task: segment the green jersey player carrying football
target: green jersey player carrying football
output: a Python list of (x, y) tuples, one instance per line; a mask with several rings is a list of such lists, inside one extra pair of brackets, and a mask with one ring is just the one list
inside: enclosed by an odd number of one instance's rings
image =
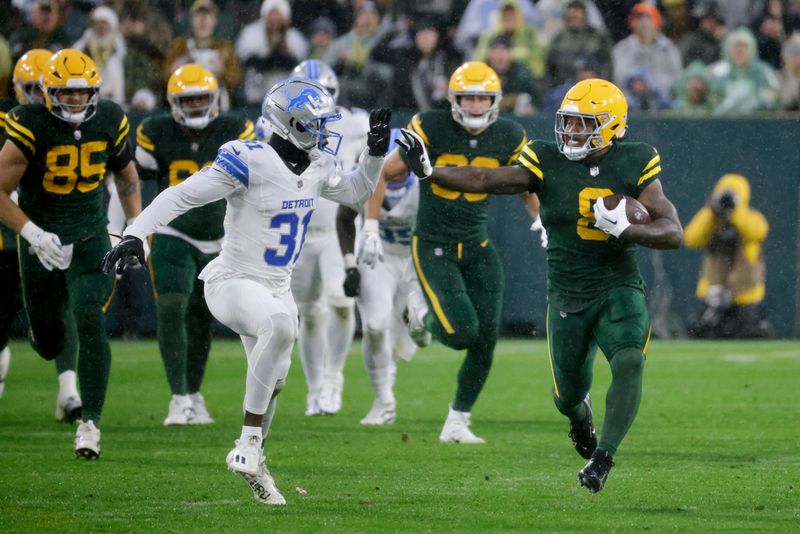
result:
[[(483, 439), (473, 434), (469, 428), (471, 411), (489, 375), (498, 334), (504, 284), (502, 267), (487, 230), (488, 194), (465, 194), (430, 181), (424, 181), (420, 183), (419, 204), (412, 241), (412, 258), (425, 297), (416, 292), (409, 294), (408, 309), (409, 332), (420, 347), (430, 343), (430, 334), (447, 346), (456, 350), (466, 350), (466, 356), (458, 374), (456, 393), (440, 436), (442, 443), (484, 443)], [(414, 115), (409, 126), (424, 142), (436, 167), (455, 167), (470, 164), (490, 168), (509, 164), (514, 161), (527, 141), (524, 129), (515, 122), (498, 117), (501, 85), (496, 73), (483, 62), (466, 62), (451, 75), (449, 95), (452, 110), (431, 110)], [(403, 181), (409, 167), (394, 150), (386, 159), (378, 189), (367, 205), (361, 261), (371, 265), (379, 255), (375, 252), (380, 245), (377, 222), (387, 181)], [(538, 202), (535, 196), (522, 191), (532, 216), (538, 215)]]
[[(79, 348), (78, 373), (83, 404), (80, 424), (75, 436), (75, 453), (92, 460), (100, 455), (100, 433), (98, 426), (107, 387), (111, 360), (104, 315), (112, 293), (113, 278), (102, 272), (98, 262), (110, 248), (102, 182), (108, 170), (114, 173), (119, 197), (127, 219), (134, 218), (141, 210), (139, 183), (127, 138), (130, 128), (127, 117), (117, 104), (98, 99), (101, 79), (93, 60), (79, 50), (63, 49), (52, 56), (41, 79), (45, 103), (17, 106), (6, 115), (6, 142), (0, 152), (0, 220), (20, 235), (19, 258), (24, 302), (30, 323), (33, 347), (46, 359), (56, 358), (67, 345), (72, 322), (77, 329)], [(11, 201), (10, 195), (16, 188), (19, 195), (19, 207)]]
[[(158, 341), (172, 395), (164, 425), (213, 424), (200, 390), (211, 343), (212, 319), (203, 295), (203, 283), (196, 277), (206, 264), (218, 255), (224, 231), (225, 201), (221, 200), (191, 210), (175, 219), (152, 237), (149, 264), (157, 305)], [(145, 119), (137, 129), (136, 160), (142, 179), (157, 179), (159, 192), (178, 184), (214, 160), (219, 147), (233, 139), (254, 139), (254, 124), (249, 120), (219, 114), (219, 90), (217, 80), (211, 72), (197, 64), (187, 64), (176, 70), (168, 80), (167, 95), (172, 114), (161, 114)]]
[[(650, 331), (643, 285), (634, 256), (635, 243), (654, 248), (678, 248), (684, 234), (675, 208), (663, 192), (660, 180), (660, 156), (654, 148), (642, 143), (614, 143), (624, 135), (627, 125), (627, 105), (623, 92), (606, 80), (592, 79), (579, 82), (568, 91), (556, 116), (556, 143), (533, 140), (522, 151), (515, 165), (492, 169), (474, 166), (453, 169), (431, 168), (423, 141), (413, 132), (406, 131), (398, 146), (417, 174), (442, 187), (473, 194), (511, 194), (526, 191), (538, 193), (541, 204), (541, 218), (548, 235), (548, 283), (549, 303), (547, 315), (548, 354), (554, 383), (553, 392), (556, 408), (570, 419), (570, 436), (578, 453), (589, 461), (577, 478), (592, 493), (602, 490), (612, 465), (612, 458), (634, 420), (641, 399), (643, 367)], [(595, 436), (589, 393), (594, 355), (599, 346), (611, 365), (612, 381), (607, 394), (605, 419), (599, 445)], [(650, 211), (651, 223), (632, 225), (627, 218), (624, 197), (615, 209), (608, 209), (600, 198), (620, 193), (637, 199)]]

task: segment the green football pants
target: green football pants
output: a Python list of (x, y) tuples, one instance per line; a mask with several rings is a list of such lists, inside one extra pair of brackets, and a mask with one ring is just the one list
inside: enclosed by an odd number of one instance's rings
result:
[(470, 412), (485, 383), (492, 365), (494, 347), (497, 341), (504, 286), (504, 278), (501, 264), (493, 246), (488, 240), (447, 244), (425, 241), (415, 236), (412, 242), (412, 250), (415, 267), (430, 311), (425, 318), (425, 324), (434, 337), (447, 346), (456, 350), (468, 350), (458, 374), (458, 384), (453, 409)]
[(182, 395), (199, 392), (210, 350), (212, 318), (204, 299), (203, 282), (197, 278), (198, 274), (216, 255), (203, 253), (186, 241), (174, 236), (155, 234), (151, 242), (150, 268), (157, 305), (157, 337), (169, 384), (172, 394)]

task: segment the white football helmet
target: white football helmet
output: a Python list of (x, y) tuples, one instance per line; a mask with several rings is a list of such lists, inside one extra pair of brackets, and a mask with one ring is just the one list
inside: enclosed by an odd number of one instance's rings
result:
[(333, 98), (335, 103), (338, 101), (339, 91), (339, 83), (336, 75), (332, 68), (325, 63), (312, 59), (303, 61), (295, 67), (289, 77), (290, 79), (303, 78), (318, 82), (321, 85), (326, 88)]
[(333, 98), (323, 86), (310, 80), (298, 78), (284, 80), (274, 85), (265, 95), (262, 105), (262, 115), (272, 132), (289, 141), (298, 148), (310, 152), (315, 149), (337, 156), (343, 135), (327, 129), (328, 123), (341, 119), (341, 114), (337, 112)]

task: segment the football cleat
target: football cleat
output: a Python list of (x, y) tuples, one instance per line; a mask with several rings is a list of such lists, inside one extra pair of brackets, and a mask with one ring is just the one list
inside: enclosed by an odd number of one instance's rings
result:
[(581, 486), (587, 487), (590, 493), (596, 493), (603, 489), (609, 473), (614, 464), (611, 456), (608, 452), (601, 449), (596, 449), (592, 455), (591, 458), (584, 468), (578, 473), (578, 481)]
[(372, 426), (373, 425), (383, 425), (394, 424), (396, 417), (396, 403), (392, 401), (384, 403), (376, 399), (374, 402), (372, 407), (366, 416), (360, 420), (360, 424)]
[(403, 316), (408, 328), (409, 335), (418, 347), (427, 347), (431, 342), (432, 338), (431, 334), (426, 328), (422, 320), (427, 310), (427, 305), (423, 297), (419, 291), (414, 290), (409, 293), (407, 300), (407, 308)]
[(94, 421), (81, 421), (77, 429), (75, 437), (75, 453), (77, 458), (84, 458), (88, 460), (98, 459), (100, 454), (100, 430), (95, 426)]
[(243, 478), (250, 487), (253, 492), (255, 499), (264, 504), (275, 505), (286, 505), (285, 499), (278, 490), (272, 477), (264, 462), (263, 456), (259, 465), (258, 474), (254, 475), (249, 474), (236, 470), (231, 467), (232, 457), (236, 449), (228, 454), (227, 462), (230, 469)]
[(340, 382), (332, 380), (327, 380), (323, 385), (317, 400), (318, 406), (321, 412), (327, 415), (332, 415), (337, 413), (341, 410), (342, 402), (342, 385)]
[(226, 459), (229, 469), (237, 473), (255, 476), (259, 476), (259, 465), (263, 464), (262, 441), (261, 436), (249, 436), (247, 440), (240, 439), (235, 441), (236, 447), (230, 451)]
[(308, 395), (307, 393), (305, 416), (313, 416), (324, 415), (325, 412), (323, 412), (319, 404), (319, 399), (320, 393), (319, 389), (309, 390)]
[(10, 349), (7, 345), (0, 353), (0, 398), (2, 398), (4, 392), (5, 384), (5, 379), (7, 375), (10, 364)]
[(439, 437), (441, 443), (481, 444), (485, 444), (485, 440), (473, 434), (469, 427), (471, 423), (470, 418), (470, 412), (463, 412), (455, 410), (450, 405), (449, 413)]
[(191, 424), (196, 415), (191, 400), (188, 395), (172, 395), (168, 410), (168, 415), (163, 422), (163, 426), (174, 426)]
[(210, 415), (205, 404), (204, 398), (200, 392), (196, 392), (189, 395), (192, 407), (194, 411), (194, 417), (189, 420), (189, 424), (196, 425), (204, 425), (213, 424), (215, 421)]
[(571, 439), (574, 447), (580, 456), (586, 459), (590, 459), (597, 447), (596, 431), (593, 425), (591, 401), (589, 394), (587, 394), (583, 402), (586, 408), (586, 417), (581, 421), (575, 422), (570, 420), (570, 429), (569, 436)]
[(80, 419), (82, 412), (82, 403), (80, 398), (76, 395), (71, 395), (64, 397), (58, 396), (55, 412), (55, 417), (58, 422), (70, 424), (79, 419)]

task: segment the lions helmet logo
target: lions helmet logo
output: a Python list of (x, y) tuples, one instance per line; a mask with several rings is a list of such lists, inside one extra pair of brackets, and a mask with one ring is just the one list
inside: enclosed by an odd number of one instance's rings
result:
[(305, 105), (311, 105), (312, 108), (317, 109), (321, 106), (323, 102), (321, 97), (318, 92), (311, 88), (305, 88), (296, 96), (290, 99), (288, 94), (287, 96), (288, 100), (287, 112), (294, 109), (298, 110), (302, 110)]

